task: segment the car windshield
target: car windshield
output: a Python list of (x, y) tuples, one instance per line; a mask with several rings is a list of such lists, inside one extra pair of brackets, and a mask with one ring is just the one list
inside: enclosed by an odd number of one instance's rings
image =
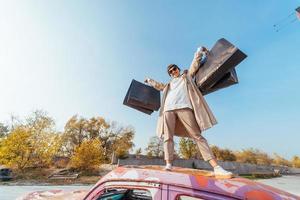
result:
[(152, 197), (150, 192), (146, 190), (130, 189), (121, 189), (117, 188), (119, 189), (106, 189), (105, 192), (98, 197), (97, 200), (152, 200)]

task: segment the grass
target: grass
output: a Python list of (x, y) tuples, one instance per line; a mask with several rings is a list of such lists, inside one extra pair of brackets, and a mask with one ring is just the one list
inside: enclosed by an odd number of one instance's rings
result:
[[(22, 171), (13, 171), (13, 177), (14, 177), (11, 181), (1, 182), (0, 181), (0, 185), (63, 185), (78, 184), (82, 184), (87, 185), (94, 184), (104, 175), (112, 169), (107, 167), (103, 167), (96, 171), (90, 172), (85, 172), (81, 173), (77, 179), (49, 179), (48, 177), (59, 169), (55, 168), (28, 168)], [(254, 173), (256, 174), (251, 174), (239, 175), (241, 177), (253, 180), (258, 179), (268, 179), (282, 176), (278, 174), (264, 174)]]
[(99, 174), (103, 174), (100, 171), (98, 175), (94, 173), (92, 174), (83, 174), (78, 177), (80, 178), (74, 179), (50, 179), (47, 177), (53, 173), (53, 172), (57, 171), (57, 169), (49, 168), (51, 169), (45, 168), (29, 168), (22, 171), (14, 171), (13, 173), (13, 177), (14, 177), (11, 181), (1, 182), (0, 183), (0, 184), (5, 185), (60, 185), (81, 184), (95, 184), (101, 177)]

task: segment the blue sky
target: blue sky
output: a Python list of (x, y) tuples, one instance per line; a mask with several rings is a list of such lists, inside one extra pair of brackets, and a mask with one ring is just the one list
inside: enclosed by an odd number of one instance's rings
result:
[(136, 128), (135, 146), (145, 148), (150, 137), (155, 135), (157, 113), (148, 116), (121, 104), (132, 79), (143, 81), (146, 76), (164, 82), (169, 80), (165, 67), (170, 63), (175, 63), (184, 68), (188, 67), (198, 46), (203, 45), (211, 48), (217, 39), (224, 37), (244, 51), (249, 57), (236, 68), (240, 83), (227, 89), (210, 94), (206, 98), (219, 123), (214, 127), (203, 134), (210, 143), (235, 150), (253, 147), (271, 154), (275, 152), (288, 158), (300, 154), (300, 110), (299, 75), (300, 20), (277, 33), (272, 25), (290, 14), (300, 4), (300, 0), (280, 1), (258, 1), (217, 0), (213, 1), (162, 1), (158, 0), (150, 1), (132, 0), (74, 1), (68, 0), (28, 1), (0, 1), (0, 89), (1, 93), (0, 104), (0, 121), (7, 122), (11, 113), (21, 117), (36, 109), (44, 109), (57, 121), (57, 130), (62, 130), (65, 123), (72, 115), (77, 114), (85, 117), (102, 116), (111, 121), (117, 121), (124, 125), (131, 125)]

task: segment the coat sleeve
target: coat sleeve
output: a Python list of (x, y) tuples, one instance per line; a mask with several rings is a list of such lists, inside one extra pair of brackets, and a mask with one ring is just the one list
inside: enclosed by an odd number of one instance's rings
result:
[(159, 91), (162, 91), (165, 87), (166, 85), (162, 83), (156, 81), (152, 79), (148, 78), (147, 80), (148, 84), (154, 88)]
[(203, 57), (203, 53), (201, 52), (195, 52), (193, 61), (192, 62), (188, 71), (188, 74), (192, 77), (194, 77), (195, 73), (196, 73), (200, 66), (202, 57)]

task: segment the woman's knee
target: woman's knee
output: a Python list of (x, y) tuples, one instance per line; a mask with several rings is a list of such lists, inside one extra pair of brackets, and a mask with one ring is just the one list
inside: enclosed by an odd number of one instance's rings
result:
[(165, 137), (163, 141), (165, 142), (163, 143), (173, 143), (174, 142), (173, 137)]

